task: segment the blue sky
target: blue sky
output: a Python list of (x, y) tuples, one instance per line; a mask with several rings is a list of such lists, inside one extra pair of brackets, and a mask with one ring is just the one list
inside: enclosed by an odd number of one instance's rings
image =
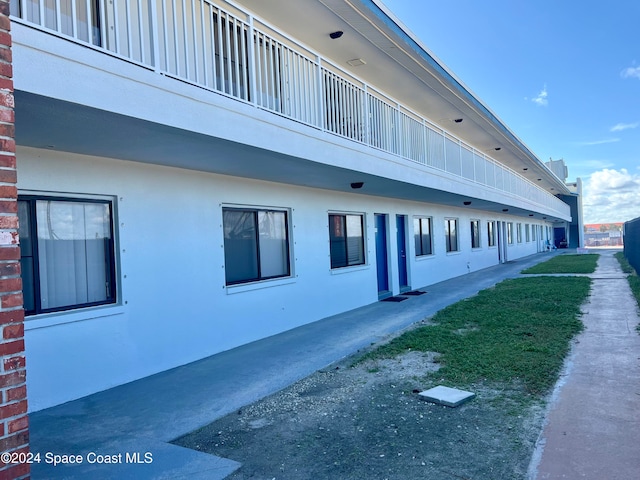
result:
[(580, 176), (584, 184), (584, 223), (623, 222), (640, 216), (640, 26), (640, 2), (632, 0), (566, 2), (545, 0), (489, 0), (485, 2), (474, 0), (440, 1), (425, 0), (383, 0), (384, 4), (478, 97), (543, 161), (563, 158), (569, 169), (569, 182)]

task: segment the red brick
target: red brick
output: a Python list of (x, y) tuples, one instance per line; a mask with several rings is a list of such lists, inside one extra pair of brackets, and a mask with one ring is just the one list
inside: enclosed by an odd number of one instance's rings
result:
[(13, 109), (8, 108), (4, 107), (5, 108), (0, 108), (0, 122), (14, 123), (15, 119), (15, 113)]
[(13, 355), (24, 351), (24, 340), (15, 340), (7, 342), (3, 343), (0, 343), (0, 356), (9, 355)]
[[(17, 181), (17, 171), (14, 169), (0, 169), (0, 182), (5, 183), (16, 183)], [(0, 112), (0, 121), (2, 121), (1, 117), (3, 112), (1, 110)]]
[[(15, 150), (13, 152), (9, 152), (9, 154), (8, 155), (6, 151), (0, 149), (0, 161), (0, 167), (7, 167), (15, 169), (16, 167), (16, 159), (14, 154)], [(4, 152), (4, 154), (1, 153), (2, 152)]]
[(24, 310), (20, 309), (21, 310), (15, 310), (0, 312), (0, 325), (11, 323), (19, 323), (24, 321)]
[(20, 266), (19, 262), (15, 261), (9, 261), (4, 263), (0, 263), (0, 277), (13, 276), (20, 274)]
[(22, 282), (20, 277), (16, 277), (14, 278), (0, 279), (0, 292), (16, 292), (22, 290)]
[(0, 388), (15, 386), (25, 383), (26, 379), (26, 371), (20, 370), (21, 371), (12, 372), (4, 375), (0, 375)]
[(11, 434), (23, 430), (27, 429), (29, 424), (28, 422), (28, 418), (25, 414), (25, 416), (19, 418), (8, 422), (8, 433)]
[(0, 13), (4, 14), (0, 17), (0, 29), (9, 32), (11, 28), (11, 24), (8, 15), (10, 14), (7, 12), (5, 13), (6, 8), (5, 3), (6, 2), (0, 2)]
[[(18, 217), (15, 215), (0, 215), (0, 229), (18, 229)], [(12, 198), (10, 194), (14, 192), (16, 196), (12, 197), (16, 199), (17, 193), (16, 187), (9, 187), (0, 185), (0, 197), (7, 198)]]
[(7, 372), (12, 370), (16, 370), (21, 369), (25, 367), (25, 356), (15, 356), (4, 359), (3, 366), (4, 364), (4, 371)]
[(23, 447), (28, 444), (29, 437), (28, 432), (19, 432), (8, 437), (0, 440), (0, 451), (8, 451)]
[(12, 64), (0, 63), (0, 76), (8, 78), (12, 78), (13, 77)]
[(12, 79), (8, 78), (0, 77), (0, 90), (4, 90), (12, 92), (14, 91), (14, 84)]
[[(0, 422), (0, 437), (3, 437), (5, 434), (5, 424), (2, 422)], [(1, 399), (1, 395), (0, 393), (0, 397)]]
[(29, 480), (30, 464), (26, 463), (10, 466), (8, 469), (0, 472), (0, 480)]
[(6, 61), (8, 63), (12, 63), (12, 52), (11, 48), (0, 48), (0, 60)]
[[(14, 293), (10, 294), (0, 296), (1, 305), (2, 309), (5, 309), (13, 307), (18, 307), (23, 306), (23, 297), (22, 293)], [(1, 291), (0, 294), (1, 295)]]
[(3, 339), (18, 339), (24, 337), (24, 322), (20, 322), (22, 323), (5, 325), (3, 328)]
[[(15, 107), (15, 103), (13, 93), (9, 92), (0, 91), (0, 105), (13, 108)], [(0, 53), (3, 49), (0, 48)], [(1, 60), (1, 56), (0, 54), (0, 58)]]
[[(17, 416), (19, 415), (26, 414), (27, 410), (27, 400), (23, 400), (18, 402), (0, 406), (0, 419), (4, 419)], [(1, 448), (0, 448), (0, 450), (6, 450)]]
[[(5, 152), (15, 153), (15, 140), (13, 139), (0, 139), (0, 151)], [(0, 105), (2, 105), (2, 96), (0, 93)]]
[[(11, 137), (11, 138), (15, 137), (15, 130), (14, 125), (8, 124), (0, 124), (0, 136), (7, 137)], [(1, 89), (1, 84), (0, 87)]]
[(3, 200), (5, 201), (0, 201), (0, 213), (17, 213), (17, 201), (15, 200)]
[(13, 45), (12, 44), (12, 38), (10, 33), (8, 32), (0, 32), (0, 45), (9, 46)]
[(26, 384), (18, 387), (7, 390), (6, 395), (6, 403), (10, 402), (22, 400), (27, 399), (27, 393)]
[(20, 251), (20, 247), (16, 246), (0, 246), (0, 261), (5, 260), (19, 260), (21, 252)]

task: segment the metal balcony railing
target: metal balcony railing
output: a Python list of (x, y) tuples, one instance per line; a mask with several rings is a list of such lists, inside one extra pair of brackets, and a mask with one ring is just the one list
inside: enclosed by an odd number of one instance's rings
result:
[(324, 131), (391, 153), (420, 164), (526, 199), (560, 215), (569, 215), (569, 207), (551, 194), (407, 108), (397, 103), (370, 85), (366, 84), (275, 28), (230, 3), (224, 2), (224, 6), (205, 0), (11, 0), (11, 14), (13, 19), (61, 36), (121, 58), (157, 72), (239, 100)]

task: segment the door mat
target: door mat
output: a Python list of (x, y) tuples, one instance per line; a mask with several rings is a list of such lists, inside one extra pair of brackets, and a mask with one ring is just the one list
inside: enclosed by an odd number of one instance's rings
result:
[(424, 291), (414, 290), (415, 291), (411, 291), (403, 293), (402, 295), (415, 296), (426, 294), (428, 292)]
[(407, 297), (398, 296), (394, 296), (392, 297), (388, 297), (382, 300), (382, 301), (387, 302), (401, 302), (408, 299), (407, 298)]

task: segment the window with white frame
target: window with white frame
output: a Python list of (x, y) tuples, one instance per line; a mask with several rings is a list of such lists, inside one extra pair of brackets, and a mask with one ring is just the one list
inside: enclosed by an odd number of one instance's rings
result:
[(364, 241), (364, 216), (360, 214), (341, 214), (335, 213), (329, 215), (330, 256), (332, 269), (365, 264)]
[(525, 226), (525, 238), (526, 242), (530, 242), (531, 241), (530, 230), (530, 226), (531, 225), (527, 224)]
[(224, 247), (226, 284), (231, 285), (290, 276), (289, 240), (288, 229), (288, 212), (284, 210), (254, 208), (224, 207), (223, 213)]
[(18, 197), (18, 211), (24, 305), (25, 315), (31, 315), (115, 303), (116, 297), (115, 267), (112, 201), (24, 195)]
[(507, 225), (507, 242), (508, 244), (512, 244), (514, 243), (513, 230), (513, 224), (512, 222), (508, 222)]
[(516, 226), (516, 231), (517, 243), (522, 243), (522, 225), (521, 223), (517, 223)]
[(491, 247), (495, 246), (496, 242), (495, 226), (495, 222), (491, 221), (490, 220), (487, 224), (487, 230), (488, 246)]
[(432, 224), (432, 219), (429, 217), (414, 217), (413, 221), (414, 225), (415, 253), (416, 256), (422, 256), (431, 255), (433, 252), (431, 228)]
[(481, 247), (480, 230), (480, 220), (470, 220), (471, 236), (471, 246), (473, 249), (477, 249)]
[(445, 220), (445, 234), (446, 252), (454, 252), (458, 251), (458, 230), (457, 228), (458, 220), (449, 218)]
[(536, 226), (538, 225), (532, 225), (531, 234), (532, 232), (532, 240), (535, 241), (537, 240), (537, 237), (536, 232), (538, 227)]

